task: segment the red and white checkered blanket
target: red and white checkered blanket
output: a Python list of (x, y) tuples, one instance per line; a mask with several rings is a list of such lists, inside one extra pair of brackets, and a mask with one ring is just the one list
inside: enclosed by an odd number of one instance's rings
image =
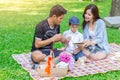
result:
[[(65, 76), (70, 76), (74, 77), (88, 75), (90, 74), (103, 73), (114, 70), (120, 70), (120, 59), (117, 59), (116, 61), (115, 56), (116, 52), (118, 54), (120, 54), (120, 46), (116, 44), (112, 43), (111, 45), (110, 43), (111, 55), (106, 59), (97, 61), (93, 61), (85, 64), (86, 65), (80, 65), (76, 63), (75, 64), (74, 69)], [(30, 55), (32, 54), (28, 53), (30, 54), (23, 53), (21, 54), (13, 54), (12, 56), (18, 63), (19, 64), (28, 72), (29, 72), (31, 77), (35, 80), (45, 80), (43, 79), (48, 80), (54, 80), (60, 78), (58, 77), (40, 77), (37, 71), (32, 69), (33, 68), (31, 68), (33, 64), (30, 57), (31, 57)]]

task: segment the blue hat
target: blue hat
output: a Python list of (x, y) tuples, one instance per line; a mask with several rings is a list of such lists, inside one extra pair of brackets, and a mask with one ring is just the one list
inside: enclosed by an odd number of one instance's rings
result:
[(79, 19), (76, 17), (74, 16), (70, 18), (69, 21), (70, 24), (79, 24)]

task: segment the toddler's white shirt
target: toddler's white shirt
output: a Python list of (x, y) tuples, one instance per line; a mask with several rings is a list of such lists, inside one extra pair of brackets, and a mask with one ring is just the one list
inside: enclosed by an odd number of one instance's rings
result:
[(77, 47), (78, 46), (73, 43), (78, 43), (83, 41), (83, 36), (79, 31), (78, 33), (78, 29), (74, 34), (71, 30), (68, 30), (64, 32), (63, 35), (66, 40), (67, 37), (71, 37), (71, 39), (66, 49), (67, 52), (73, 53), (73, 52)]

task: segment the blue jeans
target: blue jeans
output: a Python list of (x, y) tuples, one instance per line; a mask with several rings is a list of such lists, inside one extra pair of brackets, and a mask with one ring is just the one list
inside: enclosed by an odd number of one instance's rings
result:
[[(39, 51), (43, 51), (41, 52), (47, 56), (50, 55), (50, 49), (44, 49)], [(53, 49), (54, 53), (54, 56), (56, 57), (60, 56), (59, 55), (62, 51), (61, 50)]]
[(99, 47), (95, 45), (96, 46), (93, 46), (91, 45), (87, 47), (87, 51), (88, 50), (92, 53), (98, 53), (96, 52), (105, 51)]
[(82, 53), (82, 51), (77, 52), (79, 53), (73, 54), (72, 54), (74, 59), (75, 59), (76, 62), (79, 58), (80, 57), (86, 56)]

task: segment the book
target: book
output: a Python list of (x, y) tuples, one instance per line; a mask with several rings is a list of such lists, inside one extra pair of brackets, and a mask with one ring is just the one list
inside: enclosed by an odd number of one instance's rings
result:
[(73, 43), (76, 44), (85, 44), (82, 42), (78, 43)]

